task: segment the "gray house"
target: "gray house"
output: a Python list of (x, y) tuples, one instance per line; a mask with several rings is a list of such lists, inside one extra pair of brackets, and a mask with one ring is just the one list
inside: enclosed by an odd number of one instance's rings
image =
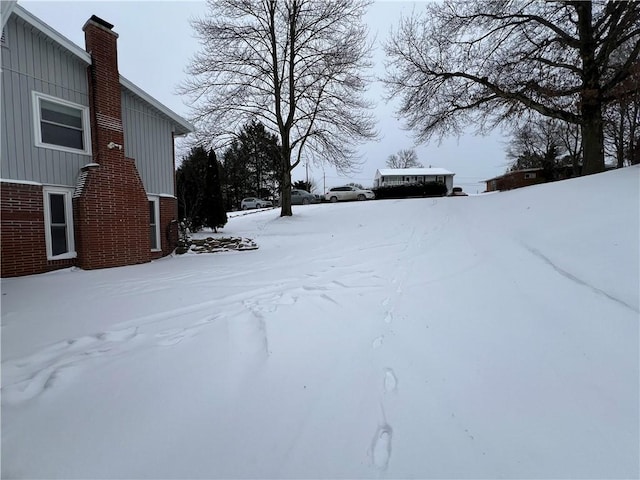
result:
[(171, 253), (177, 242), (174, 139), (194, 130), (189, 123), (119, 74), (117, 63), (117, 34), (107, 22), (93, 15), (84, 26), (86, 49), (80, 48), (16, 3), (2, 1), (2, 10), (0, 148), (1, 195), (2, 276), (26, 275), (72, 266), (90, 269), (141, 263)]
[(455, 174), (443, 168), (402, 168), (398, 169), (377, 169), (374, 179), (374, 188), (397, 185), (436, 181), (444, 183), (447, 187), (448, 193), (451, 193), (453, 186), (453, 178)]

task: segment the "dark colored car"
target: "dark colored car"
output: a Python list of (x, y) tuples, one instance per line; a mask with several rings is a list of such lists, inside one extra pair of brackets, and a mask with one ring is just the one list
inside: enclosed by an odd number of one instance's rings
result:
[(451, 196), (469, 196), (465, 193), (464, 193), (461, 187), (453, 187), (452, 192), (448, 195)]
[(317, 196), (308, 192), (304, 190), (298, 189), (291, 189), (291, 203), (294, 205), (304, 205), (312, 203), (317, 203), (321, 200)]

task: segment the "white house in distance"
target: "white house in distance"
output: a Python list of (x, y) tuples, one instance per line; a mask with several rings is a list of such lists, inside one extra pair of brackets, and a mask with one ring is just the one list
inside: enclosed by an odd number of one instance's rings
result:
[(451, 193), (453, 186), (453, 181), (454, 173), (442, 168), (401, 168), (397, 169), (377, 169), (374, 180), (374, 188), (397, 185), (425, 182), (437, 181), (445, 183), (447, 187), (447, 193)]

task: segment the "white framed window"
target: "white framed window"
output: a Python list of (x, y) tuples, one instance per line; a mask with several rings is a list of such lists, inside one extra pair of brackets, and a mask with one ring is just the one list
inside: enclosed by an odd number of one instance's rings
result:
[(33, 106), (35, 145), (39, 147), (89, 155), (91, 154), (89, 108), (84, 106), (34, 91), (32, 92)]
[(160, 230), (160, 218), (159, 197), (152, 196), (148, 196), (150, 225), (149, 226), (150, 239), (151, 251), (161, 251)]
[(444, 176), (436, 176), (436, 180), (437, 182), (441, 182), (444, 183), (445, 181), (445, 180)]
[(524, 178), (527, 179), (532, 179), (536, 178), (536, 173), (525, 173)]
[(48, 260), (55, 260), (72, 258), (76, 257), (74, 237), (72, 203), (73, 188), (59, 187), (47, 187), (43, 187), (44, 199), (45, 235), (46, 240), (47, 256)]

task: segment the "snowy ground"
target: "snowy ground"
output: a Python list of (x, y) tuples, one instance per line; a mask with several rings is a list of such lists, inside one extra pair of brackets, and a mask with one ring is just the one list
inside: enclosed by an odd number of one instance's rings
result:
[(67, 270), (44, 275), (2, 280), (2, 478), (638, 478), (639, 474), (639, 167), (504, 193), (472, 197), (375, 201), (295, 207), (293, 218), (280, 218), (276, 209), (231, 218), (223, 234), (253, 238), (260, 247), (254, 251), (170, 257), (144, 265), (95, 271)]

